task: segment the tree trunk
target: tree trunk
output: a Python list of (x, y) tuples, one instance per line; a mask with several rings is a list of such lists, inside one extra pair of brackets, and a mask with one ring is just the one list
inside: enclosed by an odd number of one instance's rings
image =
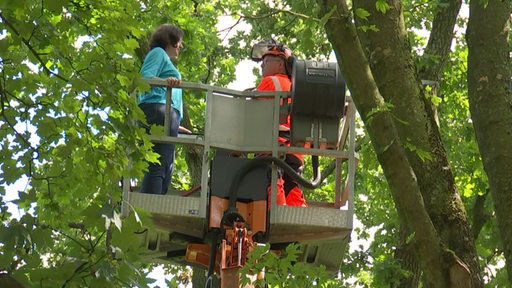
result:
[(426, 48), (422, 58), (426, 58), (422, 67), (419, 67), (419, 75), (422, 80), (426, 80), (434, 82), (439, 82), (441, 79), (443, 69), (448, 60), (452, 41), (454, 28), (461, 5), (461, 0), (445, 0), (438, 4), (432, 8), (437, 10), (432, 23), (432, 27)]
[(331, 0), (319, 1), (323, 15), (330, 13), (326, 26), (327, 35), (332, 43), (352, 96), (365, 125), (387, 180), (401, 220), (412, 239), (411, 242), (418, 256), (419, 262), (425, 274), (427, 287), (450, 287), (450, 281), (448, 273), (442, 264), (444, 253), (431, 221), (427, 214), (415, 175), (409, 163), (404, 146), (398, 135), (388, 107), (381, 96), (374, 80), (367, 60), (360, 43), (346, 2)]
[[(379, 29), (379, 33), (371, 32), (364, 33), (366, 41), (365, 49), (371, 57), (370, 65), (379, 89), (385, 100), (393, 105), (392, 111), (399, 136), (408, 147), (407, 156), (415, 173), (428, 213), (446, 248), (454, 252), (454, 256), (459, 257), (469, 269), (474, 287), (482, 286), (479, 264), (473, 237), (465, 210), (456, 188), (453, 174), (451, 170), (432, 108), (432, 104), (422, 89), (421, 81), (418, 77), (412, 56), (403, 19), (401, 1), (389, 1), (390, 9), (385, 13), (379, 12), (376, 8), (375, 4), (368, 1), (354, 1), (354, 7), (364, 9), (370, 12), (369, 23), (375, 25)], [(449, 29), (439, 29), (446, 32), (431, 37), (443, 38), (444, 48), (448, 49), (453, 35)], [(444, 268), (448, 271), (450, 266), (458, 261), (447, 260)], [(436, 52), (443, 53), (438, 57), (446, 57), (447, 52), (438, 47)], [(455, 19), (447, 19), (445, 24), (440, 26), (453, 25)], [(457, 13), (450, 11), (445, 14), (452, 18)], [(437, 71), (442, 68), (431, 66)], [(458, 9), (458, 5), (454, 5), (453, 9)], [(438, 16), (438, 23), (442, 22)], [(432, 74), (437, 74), (433, 69)], [(427, 152), (429, 156), (423, 156)], [(436, 49), (431, 48), (433, 53)]]
[[(454, 28), (461, 5), (461, 0), (442, 0), (440, 3), (433, 7), (437, 12), (434, 17), (427, 45), (424, 52), (422, 62), (423, 63), (418, 72), (420, 78), (425, 86), (430, 86), (432, 90), (430, 96), (437, 96), (441, 80), (443, 69), (448, 61), (453, 35)], [(438, 107), (431, 103), (437, 125), (439, 126), (438, 113)]]
[(14, 278), (9, 275), (5, 273), (0, 273), (0, 287), (17, 288), (24, 288), (27, 287)]
[(470, 108), (479, 149), (483, 160), (483, 165), (489, 180), (490, 190), (494, 204), (497, 220), (502, 242), (509, 282), (512, 283), (512, 218), (509, 211), (512, 206), (512, 194), (510, 190), (512, 186), (512, 104), (510, 54), (511, 49), (509, 42), (511, 5), (511, 1), (495, 1), (491, 0), (487, 2), (470, 1), (470, 16), (466, 36), (469, 50), (468, 59), (468, 84)]
[[(375, 2), (367, 2), (368, 6), (355, 0), (354, 7), (371, 11), (370, 24), (377, 24), (379, 33), (368, 32), (366, 50), (370, 56), (367, 62), (351, 21), (346, 3), (342, 1), (321, 1), (325, 13), (337, 6), (326, 25), (327, 34), (334, 47), (355, 103), (369, 133), (392, 192), (402, 222), (416, 238), (422, 233), (432, 243), (442, 243), (443, 247), (433, 247), (428, 251), (413, 242), (420, 266), (425, 275), (427, 287), (469, 287), (471, 281), (474, 288), (482, 286), (474, 243), (465, 212), (454, 184), (454, 178), (450, 170), (430, 104), (425, 100), (412, 58), (404, 26), (400, 2), (388, 2), (391, 8), (384, 14), (375, 10)], [(396, 171), (408, 168), (412, 170), (413, 179), (400, 178), (404, 175)], [(397, 133), (395, 138), (386, 143), (381, 133)], [(378, 114), (383, 113), (392, 114), (385, 111), (390, 109), (394, 117), (376, 119)], [(417, 151), (430, 153), (430, 160), (422, 159)], [(384, 154), (393, 149), (395, 154), (389, 159)], [(380, 93), (392, 106), (381, 102)], [(432, 222), (436, 228), (437, 233), (430, 233)], [(421, 194), (413, 196), (415, 189), (421, 189)], [(400, 151), (406, 153), (406, 159), (401, 159)], [(400, 145), (401, 149), (395, 148), (395, 144)], [(414, 206), (417, 210), (407, 211)], [(406, 181), (415, 181), (414, 185)], [(437, 257), (440, 262), (431, 259)]]
[[(453, 37), (453, 33), (454, 27), (461, 4), (461, 0), (447, 0), (440, 5), (434, 6), (432, 9), (437, 12), (434, 17), (429, 39), (423, 55), (422, 66), (419, 67), (419, 76), (422, 82), (426, 86), (430, 86), (430, 97), (437, 95), (443, 69), (447, 62)], [(400, 247), (402, 247), (400, 253), (396, 253), (394, 257), (399, 257), (402, 268), (409, 271), (413, 276), (419, 274), (419, 266), (413, 263), (415, 260), (414, 255), (410, 255), (412, 251), (411, 247), (405, 241), (406, 237), (400, 237)], [(403, 287), (416, 287), (411, 283), (417, 283), (418, 277), (410, 277), (402, 283)], [(437, 107), (433, 104), (426, 101), (426, 105), (430, 104), (434, 117), (435, 123), (439, 126)], [(360, 37), (365, 38), (365, 34), (361, 33)], [(376, 14), (376, 11), (371, 12)]]
[(394, 257), (399, 260), (401, 268), (402, 269), (409, 272), (409, 276), (399, 280), (400, 282), (397, 288), (404, 288), (419, 287), (419, 283), (421, 274), (421, 270), (415, 256), (414, 247), (407, 242), (408, 236), (407, 231), (404, 227), (400, 227), (400, 243), (395, 252)]

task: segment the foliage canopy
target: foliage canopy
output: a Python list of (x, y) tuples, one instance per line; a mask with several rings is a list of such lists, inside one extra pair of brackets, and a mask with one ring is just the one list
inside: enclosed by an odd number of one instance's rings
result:
[[(120, 218), (121, 191), (118, 184), (124, 175), (142, 175), (149, 159), (155, 159), (148, 136), (134, 124), (144, 117), (130, 94), (135, 89), (148, 89), (147, 85), (136, 82), (142, 57), (147, 49), (144, 45), (153, 28), (164, 22), (176, 24), (185, 31), (183, 51), (176, 63), (185, 80), (225, 86), (235, 79), (235, 68), (239, 61), (246, 59), (254, 42), (273, 38), (288, 45), (298, 57), (306, 59), (328, 59), (334, 48), (323, 28), (342, 4), (329, 6), (326, 14), (322, 12), (320, 1), (162, 1), (156, 0), (126, 1), (114, 0), (102, 1), (88, 0), (20, 1), (0, 0), (0, 188), (2, 224), (0, 228), (0, 271), (29, 286), (48, 287), (146, 287), (152, 280), (146, 277), (153, 264), (142, 263), (140, 257), (141, 248), (136, 233), (152, 224), (149, 215), (140, 210), (126, 218)], [(468, 49), (463, 34), (467, 18), (459, 17), (453, 44), (439, 81), (436, 93), (431, 93), (428, 99), (437, 109), (442, 140), (460, 197), (470, 220), (484, 279), (492, 287), (510, 284), (503, 266), (504, 257), (491, 199), (488, 175), (484, 169), (469, 109), (468, 85), (466, 81)], [(401, 223), (377, 154), (365, 131), (361, 131), (360, 157), (356, 182), (356, 217), (362, 224), (354, 230), (354, 237), (370, 243), (349, 250), (341, 270), (341, 280), (327, 280), (320, 270), (301, 266), (291, 267), (293, 259), (285, 259), (281, 267), (273, 258), (263, 263), (279, 268), (275, 273), (319, 273), (317, 278), (269, 278), (277, 288), (317, 279), (326, 285), (359, 285), (363, 287), (396, 286), (408, 273), (394, 256), (401, 244)], [(424, 51), (428, 41), (423, 32), (432, 30), (434, 18), (448, 3), (436, 1), (402, 1), (401, 5), (410, 48), (418, 73), (442, 59)], [(193, 93), (185, 95), (190, 127), (200, 132), (205, 97)], [(375, 13), (356, 6), (352, 11), (360, 33), (381, 33), (381, 27), (368, 21)], [(192, 185), (184, 155), (179, 155), (173, 184), (178, 190)], [(331, 198), (332, 183), (319, 190), (307, 191), (307, 199), (325, 200)], [(391, 13), (390, 1), (376, 1), (374, 9), (380, 13)], [(217, 32), (218, 23), (227, 19), (235, 24), (228, 30)], [(19, 191), (14, 199), (5, 189), (10, 185)], [(410, 144), (409, 149), (421, 154), (422, 148)], [(251, 29), (237, 29), (241, 23), (250, 25)], [(340, 60), (339, 50), (334, 50)]]

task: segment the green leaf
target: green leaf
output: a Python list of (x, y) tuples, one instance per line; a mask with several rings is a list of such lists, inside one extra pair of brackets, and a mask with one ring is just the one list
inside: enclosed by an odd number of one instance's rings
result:
[(406, 244), (410, 244), (413, 240), (415, 236), (415, 232), (412, 233), (408, 235), (406, 240)]
[(323, 28), (329, 19), (337, 9), (337, 7), (335, 4), (329, 11), (329, 12), (322, 16), (321, 20), (320, 21), (320, 26)]
[(361, 8), (357, 8), (356, 10), (355, 8), (355, 15), (359, 18), (363, 19), (364, 20), (368, 20), (368, 18), (370, 15), (370, 13), (366, 10)]
[(384, 14), (390, 9), (389, 4), (384, 0), (377, 0), (375, 6), (376, 4), (376, 10)]

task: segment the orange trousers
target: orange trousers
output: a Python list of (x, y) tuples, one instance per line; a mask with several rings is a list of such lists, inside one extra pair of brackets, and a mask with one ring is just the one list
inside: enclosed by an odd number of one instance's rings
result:
[[(277, 195), (276, 199), (277, 205), (285, 205), (292, 206), (309, 207), (304, 197), (303, 192), (298, 186), (293, 187), (288, 193), (287, 196), (284, 189), (284, 181), (281, 177), (277, 179)], [(270, 184), (267, 189), (269, 202), (268, 205), (270, 209), (271, 189), (271, 185)]]

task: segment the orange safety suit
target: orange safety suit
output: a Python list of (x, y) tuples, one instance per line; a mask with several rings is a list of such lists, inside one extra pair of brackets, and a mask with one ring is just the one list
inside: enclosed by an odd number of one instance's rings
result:
[[(280, 205), (299, 206), (306, 207), (308, 206), (301, 189), (290, 176), (285, 174), (277, 180), (277, 204)], [(276, 75), (264, 77), (256, 88), (259, 91), (291, 91), (291, 81), (286, 74), (274, 74)], [(285, 162), (291, 166), (297, 173), (301, 174), (304, 162), (302, 154), (286, 154)], [(288, 115), (286, 123), (282, 123), (280, 128), (284, 128), (285, 131), (280, 131), (279, 136), (279, 142), (280, 142), (288, 146), (290, 145), (290, 115)], [(288, 98), (288, 103), (291, 103), (291, 98)], [(268, 191), (270, 194), (271, 188), (269, 185)]]

